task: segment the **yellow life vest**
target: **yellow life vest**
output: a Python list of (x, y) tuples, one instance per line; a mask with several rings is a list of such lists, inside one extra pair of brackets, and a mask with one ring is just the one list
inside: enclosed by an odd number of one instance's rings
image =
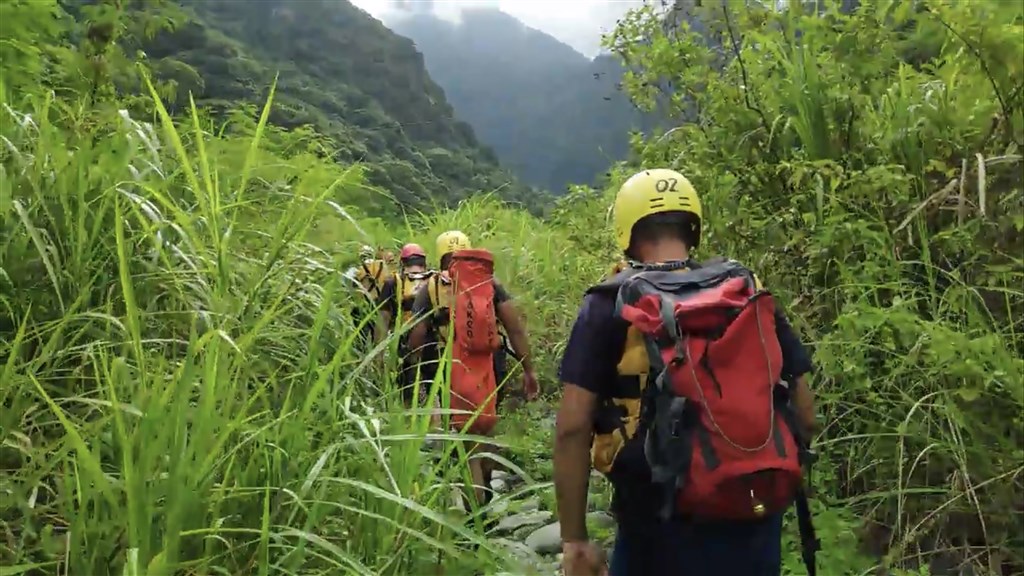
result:
[(356, 278), (368, 295), (372, 301), (376, 301), (379, 296), (383, 286), (390, 275), (386, 262), (382, 259), (362, 261), (356, 273)]
[(437, 273), (427, 282), (427, 289), (434, 320), (432, 324), (442, 342), (447, 341), (450, 331), (450, 319), (452, 311), (452, 301), (453, 297), (450, 278), (444, 273)]
[(613, 463), (627, 441), (635, 437), (640, 419), (641, 399), (648, 383), (650, 363), (642, 334), (631, 325), (627, 330), (623, 352), (617, 367), (618, 377), (616, 391), (617, 397), (608, 398), (600, 409), (603, 413), (602, 419), (608, 424), (603, 428), (599, 426), (595, 433), (591, 448), (591, 459), (594, 468), (606, 474), (612, 471)]
[(609, 270), (604, 279), (609, 279), (629, 268), (629, 263), (625, 260), (621, 260), (614, 263)]
[[(651, 366), (644, 338), (641, 332), (632, 326), (628, 326), (622, 353), (616, 369), (618, 377), (614, 396), (603, 400), (598, 409), (598, 416), (591, 448), (591, 459), (593, 468), (605, 474), (612, 472), (616, 458), (629, 441), (636, 437), (640, 419), (641, 399), (647, 386)], [(617, 289), (615, 274), (587, 292), (602, 290), (613, 298)], [(754, 275), (758, 289), (762, 288), (761, 281)], [(681, 268), (677, 272), (686, 272), (689, 268)], [(638, 438), (638, 442), (642, 443), (644, 439)]]
[(436, 271), (429, 270), (424, 272), (412, 273), (401, 272), (395, 275), (395, 294), (403, 323), (408, 323), (412, 318), (412, 310), (416, 294), (420, 288), (428, 282), (433, 277), (437, 276)]

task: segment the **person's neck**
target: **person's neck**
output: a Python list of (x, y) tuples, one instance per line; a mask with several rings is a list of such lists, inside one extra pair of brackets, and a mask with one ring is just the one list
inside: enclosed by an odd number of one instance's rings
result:
[(639, 250), (641, 259), (646, 264), (680, 261), (687, 261), (689, 258), (689, 253), (685, 244), (679, 241), (665, 241), (643, 247)]

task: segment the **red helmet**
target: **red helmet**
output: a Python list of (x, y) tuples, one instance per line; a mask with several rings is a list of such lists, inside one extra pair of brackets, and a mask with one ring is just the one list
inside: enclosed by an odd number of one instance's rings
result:
[(404, 261), (410, 258), (417, 257), (427, 258), (424, 249), (419, 245), (414, 243), (410, 243), (403, 246), (400, 253), (400, 260)]

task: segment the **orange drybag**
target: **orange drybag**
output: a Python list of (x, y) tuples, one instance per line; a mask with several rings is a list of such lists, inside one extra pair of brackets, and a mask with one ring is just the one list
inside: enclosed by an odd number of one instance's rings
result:
[(466, 432), (487, 435), (492, 431), (498, 420), (496, 409), (497, 387), (493, 356), (501, 345), (498, 329), (498, 320), (494, 300), (495, 293), (493, 272), (494, 266), (492, 253), (483, 249), (467, 249), (453, 253), (449, 271), (453, 301), (450, 312), (449, 328), (452, 340), (452, 359), (450, 382), (452, 410), (464, 410), (470, 413), (452, 415), (452, 425), (461, 430), (473, 419)]

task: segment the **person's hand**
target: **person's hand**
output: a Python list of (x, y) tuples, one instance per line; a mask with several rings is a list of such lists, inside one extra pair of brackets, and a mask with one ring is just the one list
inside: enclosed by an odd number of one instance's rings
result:
[(563, 542), (562, 547), (563, 554), (562, 563), (562, 569), (564, 576), (608, 576), (608, 570), (605, 551), (600, 546), (588, 541), (577, 541), (573, 542)]
[(533, 371), (524, 371), (524, 390), (527, 401), (534, 401), (539, 395), (539, 384), (536, 375)]

